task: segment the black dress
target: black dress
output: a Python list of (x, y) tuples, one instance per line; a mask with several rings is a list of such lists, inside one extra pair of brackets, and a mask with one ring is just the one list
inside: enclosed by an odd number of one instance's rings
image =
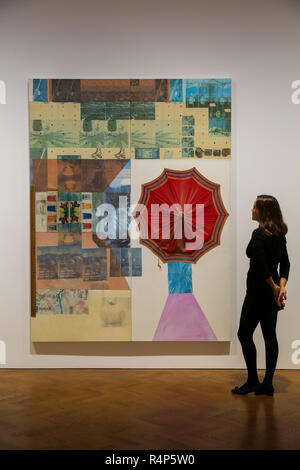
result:
[[(266, 363), (266, 371), (264, 383), (271, 384), (276, 366), (279, 348), (276, 333), (276, 328), (278, 312), (285, 307), (279, 307), (274, 297), (273, 290), (266, 281), (271, 275), (276, 284), (279, 285), (279, 280), (282, 276), (288, 280), (290, 265), (286, 244), (286, 236), (280, 237), (272, 235), (268, 236), (260, 226), (253, 231), (251, 239), (245, 252), (250, 259), (250, 266), (247, 275), (247, 289), (242, 308), (238, 333), (238, 337), (241, 343), (244, 356), (248, 371), (248, 380), (246, 384), (254, 384), (258, 382), (256, 359), (256, 348), (253, 339), (253, 334), (259, 322), (260, 323), (265, 343)], [(278, 263), (280, 267), (278, 275)]]
[[(284, 308), (278, 306), (275, 300), (273, 292), (266, 280), (271, 276), (278, 286), (281, 277), (288, 279), (290, 267), (290, 263), (287, 251), (287, 241), (285, 236), (280, 237), (273, 235), (267, 235), (260, 226), (252, 232), (252, 236), (246, 250), (246, 255), (251, 259), (246, 281), (247, 289), (246, 294), (251, 298), (255, 297), (260, 304), (277, 308), (278, 311)], [(279, 265), (279, 275), (278, 272), (278, 263)]]

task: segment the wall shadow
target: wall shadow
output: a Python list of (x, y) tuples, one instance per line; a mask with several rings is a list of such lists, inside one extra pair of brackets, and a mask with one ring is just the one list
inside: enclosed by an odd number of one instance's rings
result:
[(30, 353), (40, 355), (63, 355), (86, 356), (150, 356), (173, 355), (179, 355), (183, 356), (188, 355), (230, 355), (230, 342), (217, 342), (213, 341), (207, 342), (152, 342), (147, 342), (63, 342), (35, 342), (30, 344)]

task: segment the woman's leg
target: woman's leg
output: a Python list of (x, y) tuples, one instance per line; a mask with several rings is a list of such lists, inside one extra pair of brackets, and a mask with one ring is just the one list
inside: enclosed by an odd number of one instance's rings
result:
[(266, 368), (265, 379), (264, 377), (263, 383), (268, 384), (272, 384), (273, 377), (275, 370), (277, 362), (279, 349), (278, 344), (276, 333), (276, 328), (278, 313), (278, 311), (274, 308), (266, 306), (265, 311), (261, 318), (260, 322), (265, 344)]
[(259, 381), (257, 373), (257, 359), (256, 348), (253, 339), (253, 334), (259, 322), (260, 318), (257, 309), (254, 305), (254, 302), (250, 295), (246, 294), (242, 308), (239, 327), (237, 334), (241, 344), (244, 357), (247, 366), (248, 372), (248, 379), (244, 386), (255, 384), (257, 384)]

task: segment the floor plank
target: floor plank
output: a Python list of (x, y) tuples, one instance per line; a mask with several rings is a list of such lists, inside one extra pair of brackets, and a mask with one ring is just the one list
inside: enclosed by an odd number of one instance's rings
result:
[[(159, 450), (218, 449), (300, 449), (300, 381), (299, 370), (276, 370), (273, 383), (275, 390), (274, 396), (235, 395), (230, 392), (232, 388), (245, 382), (247, 373), (243, 370), (123, 369), (1, 369), (0, 374), (0, 449), (107, 449), (124, 450), (155, 449)], [(258, 371), (261, 381), (265, 371)]]

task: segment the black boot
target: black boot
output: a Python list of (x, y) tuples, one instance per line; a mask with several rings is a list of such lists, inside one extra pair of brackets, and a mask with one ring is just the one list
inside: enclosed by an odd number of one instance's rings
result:
[(273, 383), (270, 383), (262, 382), (258, 388), (255, 392), (255, 395), (259, 395), (263, 394), (271, 396), (273, 396), (274, 392), (274, 388), (272, 384)]
[(238, 387), (236, 386), (233, 390), (232, 388), (232, 393), (238, 394), (242, 394), (242, 395), (254, 392), (259, 388), (261, 384), (260, 384), (259, 380), (258, 380), (254, 382), (250, 382), (248, 379), (247, 382), (240, 387)]

